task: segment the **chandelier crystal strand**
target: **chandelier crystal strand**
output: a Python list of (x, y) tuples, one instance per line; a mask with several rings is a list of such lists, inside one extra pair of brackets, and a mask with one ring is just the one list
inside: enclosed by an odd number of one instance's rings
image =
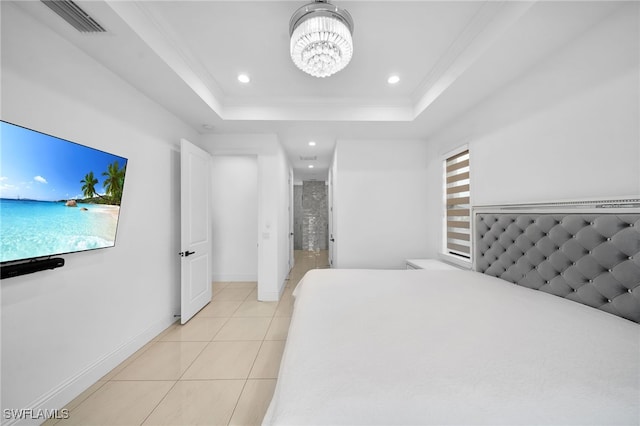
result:
[(293, 32), (290, 44), (292, 60), (297, 67), (315, 77), (327, 77), (343, 69), (350, 61), (353, 53), (351, 32), (341, 20), (330, 16), (317, 16), (308, 18), (299, 24)]

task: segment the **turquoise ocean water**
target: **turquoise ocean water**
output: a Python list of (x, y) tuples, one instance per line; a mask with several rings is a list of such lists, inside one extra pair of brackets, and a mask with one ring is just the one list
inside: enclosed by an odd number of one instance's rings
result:
[[(0, 262), (59, 254), (113, 246), (115, 242), (118, 209), (113, 207), (88, 204), (78, 204), (78, 207), (67, 207), (64, 202), (54, 202), (23, 200), (0, 199)], [(82, 207), (89, 209), (83, 212)]]

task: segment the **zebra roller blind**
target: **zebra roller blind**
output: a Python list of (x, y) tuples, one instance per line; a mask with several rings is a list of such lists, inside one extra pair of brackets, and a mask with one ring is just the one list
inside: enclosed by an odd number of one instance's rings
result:
[(448, 253), (470, 259), (471, 251), (470, 224), (470, 175), (469, 152), (468, 149), (449, 157), (445, 161), (446, 199), (446, 250)]

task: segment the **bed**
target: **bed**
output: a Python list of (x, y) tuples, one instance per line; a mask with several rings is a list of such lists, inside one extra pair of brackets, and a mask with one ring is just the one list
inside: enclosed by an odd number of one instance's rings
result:
[(640, 209), (635, 199), (628, 203), (571, 206), (505, 207), (474, 209), (474, 271), (463, 270), (438, 262), (423, 270), (314, 270), (307, 273), (296, 289), (294, 311), (274, 396), (262, 424), (268, 425), (477, 425), (640, 424)]

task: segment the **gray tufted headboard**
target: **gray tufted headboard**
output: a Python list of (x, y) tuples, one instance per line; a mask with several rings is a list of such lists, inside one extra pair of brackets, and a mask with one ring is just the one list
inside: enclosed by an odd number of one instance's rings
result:
[(473, 209), (474, 259), (474, 270), (506, 280), (522, 286), (543, 291), (587, 305), (636, 322), (640, 323), (640, 200), (632, 199), (622, 201), (561, 204), (477, 207)]

